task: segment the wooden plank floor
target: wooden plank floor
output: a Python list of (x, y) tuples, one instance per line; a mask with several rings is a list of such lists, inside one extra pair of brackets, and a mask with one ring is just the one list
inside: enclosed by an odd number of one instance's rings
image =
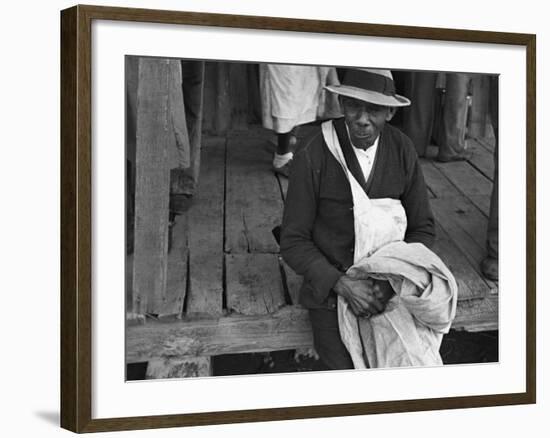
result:
[[(205, 138), (203, 149), (203, 162), (198, 191), (186, 215), (176, 218), (176, 226), (172, 226), (172, 246), (168, 271), (168, 278), (175, 276), (171, 269), (179, 269), (179, 285), (185, 279), (186, 286), (180, 289), (181, 297), (170, 294), (170, 299), (178, 304), (167, 307), (175, 309), (174, 320), (191, 323), (210, 320), (233, 327), (240, 333), (242, 323), (261, 329), (271, 314), (284, 321), (287, 309), (296, 308), (300, 278), (278, 257), (278, 246), (272, 234), (273, 227), (280, 224), (287, 180), (275, 176), (271, 170), (271, 161), (275, 146), (271, 134), (259, 127), (246, 131), (233, 132), (222, 138)], [(459, 287), (459, 305), (454, 327), (473, 331), (498, 328), (498, 284), (484, 279), (478, 266), (485, 254), (485, 236), (493, 171), (490, 146), (470, 139), (468, 147), (475, 152), (471, 162), (439, 163), (425, 159), (421, 160), (437, 225), (437, 240), (434, 249), (455, 274)], [(296, 336), (295, 346), (309, 342), (310, 334)], [(291, 318), (307, 318), (307, 314), (297, 307)], [(266, 350), (262, 343), (256, 350)], [(276, 344), (284, 345), (283, 338)], [(132, 312), (130, 298), (128, 311)]]

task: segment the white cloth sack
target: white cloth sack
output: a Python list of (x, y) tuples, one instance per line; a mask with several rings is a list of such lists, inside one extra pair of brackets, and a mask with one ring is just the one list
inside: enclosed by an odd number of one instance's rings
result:
[(448, 332), (456, 313), (457, 287), (454, 277), (437, 255), (420, 243), (403, 243), (407, 225), (405, 210), (398, 199), (369, 199), (347, 167), (332, 121), (328, 121), (322, 124), (323, 135), (328, 148), (343, 168), (350, 183), (353, 199), (355, 242), (354, 265), (345, 273), (351, 277), (365, 279), (372, 278), (388, 280), (396, 293), (383, 313), (369, 318), (357, 318), (343, 298), (338, 296), (338, 314), (340, 333), (344, 344), (350, 353), (355, 368), (363, 368), (442, 365), (439, 349), (443, 334)]

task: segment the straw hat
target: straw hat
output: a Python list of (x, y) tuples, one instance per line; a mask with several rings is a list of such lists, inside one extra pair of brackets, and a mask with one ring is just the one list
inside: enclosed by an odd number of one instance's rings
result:
[(411, 105), (410, 100), (395, 93), (395, 87), (392, 75), (389, 70), (375, 69), (349, 69), (345, 75), (342, 84), (326, 86), (325, 88), (334, 93), (378, 105), (390, 107), (402, 107)]

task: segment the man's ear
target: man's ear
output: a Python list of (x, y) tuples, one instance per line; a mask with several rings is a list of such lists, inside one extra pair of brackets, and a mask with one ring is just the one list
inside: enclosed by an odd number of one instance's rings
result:
[(392, 119), (395, 114), (397, 110), (397, 108), (395, 107), (388, 107), (389, 110), (386, 116), (386, 122), (388, 122)]

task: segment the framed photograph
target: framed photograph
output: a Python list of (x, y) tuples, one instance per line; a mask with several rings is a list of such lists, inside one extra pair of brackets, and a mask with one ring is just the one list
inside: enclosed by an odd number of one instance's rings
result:
[(535, 35), (509, 33), (75, 5), (61, 13), (61, 426), (77, 433), (536, 403), (535, 245)]

